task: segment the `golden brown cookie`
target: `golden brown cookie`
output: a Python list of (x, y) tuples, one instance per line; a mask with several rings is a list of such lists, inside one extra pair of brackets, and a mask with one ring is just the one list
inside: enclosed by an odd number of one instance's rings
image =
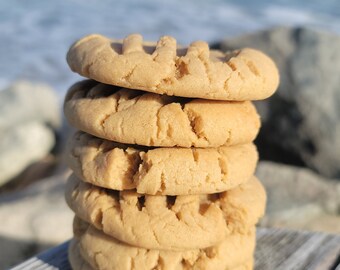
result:
[(65, 99), (64, 108), (65, 115), (71, 125), (78, 129), (101, 138), (123, 143), (150, 146), (159, 146), (170, 147), (174, 146), (189, 147), (211, 147), (226, 146), (247, 143), (253, 141), (260, 129), (260, 120), (255, 108), (251, 102), (238, 102), (216, 101), (172, 97), (111, 86), (89, 80), (78, 83), (72, 86)]
[(72, 240), (69, 250), (71, 262), (74, 269), (89, 269), (84, 267), (84, 260), (91, 269), (111, 270), (130, 270), (134, 269), (145, 270), (157, 269), (161, 270), (196, 269), (208, 270), (231, 269), (236, 270), (247, 269), (251, 269), (253, 252), (255, 247), (255, 229), (253, 228), (246, 234), (239, 234), (231, 235), (226, 238), (218, 245), (204, 249), (199, 249), (179, 251), (170, 251), (139, 248), (127, 245), (113, 238), (90, 226), (79, 239)]
[(103, 83), (134, 89), (138, 89), (154, 93), (188, 97), (221, 100), (256, 100), (266, 98), (273, 94), (278, 85), (279, 76), (276, 66), (270, 58), (261, 52), (256, 50), (247, 48), (225, 54), (219, 51), (209, 50), (208, 43), (201, 41), (194, 42), (187, 48), (178, 48), (175, 38), (168, 36), (161, 37), (157, 43), (143, 43), (142, 35), (134, 34), (126, 37), (123, 41), (110, 39), (100, 35), (89, 35), (74, 43), (67, 54), (67, 61), (71, 69), (79, 74)]
[[(79, 241), (73, 238), (69, 246), (68, 255), (71, 266), (73, 270), (98, 270), (99, 268), (93, 268), (91, 265), (86, 262), (80, 254), (79, 245)], [(238, 265), (240, 266), (230, 267), (222, 270), (254, 270), (254, 262), (253, 258), (249, 258), (245, 263)], [(181, 265), (177, 268), (173, 268), (172, 265), (169, 268), (163, 264), (151, 269), (154, 270), (172, 269), (181, 270), (179, 269), (188, 270), (194, 269), (199, 270), (203, 270), (206, 268), (199, 268), (199, 266), (193, 268), (189, 265)], [(99, 270), (116, 270), (115, 265), (114, 264), (111, 268), (110, 265), (106, 265), (106, 267)], [(136, 270), (136, 267), (131, 265), (131, 267), (126, 269), (132, 270)], [(220, 269), (218, 266), (215, 268), (213, 266), (209, 268), (212, 269)], [(143, 269), (142, 267), (137, 269)], [(148, 268), (143, 268), (146, 269)]]
[[(106, 265), (107, 267), (103, 266), (103, 268), (94, 268), (88, 263), (84, 260), (80, 254), (79, 247), (79, 241), (73, 239), (70, 243), (68, 254), (70, 263), (73, 270), (96, 270), (100, 269), (105, 270), (115, 270), (117, 269), (116, 265), (110, 266), (112, 265)], [(227, 270), (253, 270), (253, 264), (254, 266), (253, 258), (252, 258), (239, 265), (234, 267), (221, 268), (221, 267), (217, 259), (215, 265), (210, 266), (210, 264), (208, 263), (201, 265), (194, 266), (188, 265), (184, 265), (180, 264), (177, 268), (173, 268), (173, 263), (168, 268), (165, 264), (154, 267), (149, 269), (156, 270), (171, 269), (181, 270), (179, 269), (188, 270), (194, 269), (199, 270), (212, 269), (216, 270), (220, 269)], [(143, 269), (147, 269), (149, 268), (136, 268), (134, 265), (129, 268), (124, 268), (130, 270)], [(207, 262), (207, 258), (202, 261)], [(207, 264), (210, 268), (205, 268)], [(225, 265), (223, 263), (222, 267)], [(161, 252), (162, 253), (165, 251)], [(117, 268), (120, 269), (122, 268)]]
[(209, 195), (164, 196), (140, 195), (133, 191), (125, 191), (119, 192), (97, 187), (81, 181), (73, 175), (67, 182), (66, 191), (66, 200), (69, 206), (77, 216), (90, 223), (99, 229), (121, 241), (134, 246), (153, 249), (174, 250), (204, 248), (215, 245), (228, 235), (236, 233), (245, 233), (256, 224), (259, 218), (263, 215), (265, 206), (265, 192), (260, 182), (254, 177), (244, 184), (230, 191)]
[(139, 194), (161, 195), (187, 195), (191, 194), (214, 193), (231, 189), (247, 181), (254, 173), (258, 158), (256, 147), (253, 143), (228, 147), (210, 148), (205, 149), (199, 148), (140, 148), (136, 146), (129, 146), (97, 138), (82, 132), (76, 132), (69, 142), (66, 158), (69, 166), (79, 178), (94, 185), (117, 190), (136, 189)]

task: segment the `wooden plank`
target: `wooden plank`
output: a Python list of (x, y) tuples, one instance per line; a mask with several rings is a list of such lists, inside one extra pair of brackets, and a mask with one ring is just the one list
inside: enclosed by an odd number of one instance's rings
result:
[(331, 235), (322, 233), (318, 233), (295, 231), (280, 229), (266, 229), (262, 228), (258, 230), (257, 239), (257, 247), (255, 255), (256, 260), (255, 267), (256, 270), (279, 269), (300, 270), (304, 269), (317, 270), (333, 269), (337, 268), (336, 264), (340, 257), (340, 235)]
[(22, 263), (11, 269), (12, 270), (60, 270), (71, 270), (67, 257), (67, 250), (69, 242), (65, 242), (65, 243), (53, 248), (46, 251)]
[[(255, 255), (255, 270), (309, 270), (340, 270), (340, 235), (333, 235), (322, 233), (317, 233), (282, 229), (264, 228), (259, 228), (257, 232), (257, 247)], [(42, 253), (18, 265), (10, 270), (26, 270), (30, 269), (39, 270), (71, 270), (70, 266), (67, 259), (67, 253), (68, 241), (63, 244)]]

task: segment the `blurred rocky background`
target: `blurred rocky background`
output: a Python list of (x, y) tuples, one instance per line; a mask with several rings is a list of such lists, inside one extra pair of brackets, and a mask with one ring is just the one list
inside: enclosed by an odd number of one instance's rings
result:
[(211, 46), (224, 51), (236, 49), (240, 47), (252, 47), (262, 50), (272, 57), (278, 66), (280, 74), (280, 85), (276, 94), (269, 99), (264, 101), (255, 102), (262, 119), (262, 128), (256, 141), (260, 155), (261, 161), (258, 167), (257, 174), (264, 184), (268, 193), (267, 212), (266, 216), (262, 221), (262, 225), (269, 226), (282, 226), (310, 230), (316, 230), (340, 233), (340, 57), (340, 36), (332, 33), (300, 27), (279, 27), (223, 40)]
[[(256, 173), (266, 187), (268, 193), (267, 212), (260, 226), (272, 226), (340, 233), (340, 74), (340, 36), (337, 34), (305, 27), (276, 27), (263, 31), (259, 31), (224, 39), (222, 34), (219, 42), (212, 42), (212, 47), (225, 51), (241, 47), (253, 47), (262, 50), (271, 56), (279, 67), (281, 78), (280, 88), (274, 96), (266, 101), (256, 102), (263, 124), (257, 142), (261, 159)], [(63, 150), (69, 129), (63, 119), (61, 109), (62, 98), (58, 97), (55, 90), (44, 84), (20, 80), (3, 89), (0, 94), (0, 270), (16, 264), (44, 249), (61, 243), (71, 237), (72, 214), (64, 201), (64, 184), (69, 172), (63, 161)]]
[(37, 83), (32, 83), (28, 81), (17, 81), (7, 88), (0, 91), (0, 221), (0, 269), (4, 269), (21, 261), (47, 248), (63, 242), (71, 236), (72, 213), (66, 207), (63, 194), (65, 180), (68, 172), (62, 158), (67, 130), (62, 122), (61, 107), (55, 91), (45, 84)]

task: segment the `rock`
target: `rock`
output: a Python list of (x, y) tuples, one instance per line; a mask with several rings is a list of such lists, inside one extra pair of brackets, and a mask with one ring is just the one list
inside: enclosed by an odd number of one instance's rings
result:
[(330, 233), (336, 234), (340, 234), (340, 225), (339, 227), (340, 221), (340, 215), (320, 214), (309, 222), (308, 226), (304, 226), (296, 227), (299, 229), (315, 231), (329, 232)]
[(0, 196), (0, 215), (1, 219), (0, 228), (0, 269), (5, 269), (26, 259), (49, 247), (57, 245), (71, 238), (72, 234), (72, 226), (73, 214), (66, 205), (64, 198), (64, 193), (65, 175), (58, 175), (53, 177), (39, 181), (23, 191), (8, 194)]
[(55, 92), (46, 85), (31, 83), (27, 81), (18, 81), (8, 88), (0, 91), (0, 168), (1, 172), (0, 177), (0, 185), (4, 184), (23, 171), (29, 165), (46, 156), (55, 145), (55, 135), (51, 127), (55, 130), (61, 126), (60, 107)]
[(5, 193), (17, 191), (21, 190), (38, 181), (42, 179), (50, 177), (53, 175), (58, 174), (58, 172), (61, 168), (61, 163), (60, 159), (63, 157), (57, 157), (50, 153), (42, 159), (30, 165), (23, 171), (18, 175), (13, 178), (9, 182), (4, 185), (0, 187), (0, 196)]
[(41, 159), (49, 153), (55, 143), (55, 136), (52, 130), (45, 125), (37, 122), (30, 122), (26, 123), (22, 123), (7, 130), (2, 130), (0, 133), (0, 185), (4, 184), (25, 169), (29, 165)]
[(265, 226), (281, 226), (293, 228), (314, 229), (340, 233), (340, 229), (339, 222), (337, 226), (331, 227), (329, 221), (333, 219), (333, 224), (335, 224), (334, 220), (340, 220), (340, 181), (327, 179), (315, 173), (308, 169), (285, 165), (267, 161), (260, 161), (256, 174), (264, 185), (267, 191), (267, 204), (266, 215), (260, 223)]
[[(281, 77), (281, 82), (277, 93), (268, 101), (257, 103), (263, 122), (263, 127), (259, 136), (260, 146), (260, 153), (263, 157), (269, 149), (277, 148), (281, 152), (271, 151), (269, 159), (298, 164), (300, 159), (311, 168), (325, 176), (340, 178), (340, 78), (339, 74), (340, 66), (340, 36), (331, 33), (319, 32), (305, 28), (280, 28), (274, 29), (225, 40), (214, 47), (226, 50), (249, 46), (262, 50), (270, 55), (278, 65)], [(284, 151), (288, 156), (283, 156)], [(294, 158), (297, 162), (292, 162)]]
[(22, 123), (33, 121), (46, 123), (55, 128), (59, 128), (61, 123), (60, 108), (56, 94), (51, 88), (44, 84), (33, 83), (26, 81), (18, 81), (6, 89), (0, 91), (0, 132), (1, 132)]

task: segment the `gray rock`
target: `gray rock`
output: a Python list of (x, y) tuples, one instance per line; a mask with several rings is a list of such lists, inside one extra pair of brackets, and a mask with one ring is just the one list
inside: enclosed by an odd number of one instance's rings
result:
[[(264, 143), (261, 150), (265, 151), (275, 146), (299, 158), (311, 168), (328, 177), (340, 177), (340, 75), (340, 37), (330, 33), (320, 32), (304, 28), (277, 28), (271, 30), (260, 32), (231, 39), (225, 40), (218, 45), (222, 50), (228, 50), (246, 46), (260, 49), (270, 55), (278, 65), (281, 77), (281, 82), (278, 92), (268, 101), (257, 103), (263, 122), (263, 128), (260, 134), (260, 140)], [(282, 153), (276, 153), (277, 157), (272, 157), (279, 160), (283, 158)]]
[(7, 182), (22, 171), (29, 165), (41, 159), (47, 155), (55, 144), (55, 136), (52, 130), (45, 125), (37, 122), (30, 122), (26, 123), (21, 123), (21, 124), (1, 132), (0, 133), (0, 186)]
[[(329, 231), (340, 233), (340, 227), (329, 228), (328, 219), (320, 218), (327, 216), (340, 219), (340, 185), (339, 181), (327, 179), (315, 173), (308, 169), (302, 168), (265, 161), (260, 161), (256, 174), (264, 185), (267, 191), (267, 206), (266, 215), (261, 222), (262, 225), (269, 226), (282, 226), (296, 228), (312, 229), (316, 227)], [(317, 226), (314, 224), (317, 220)]]
[(44, 84), (33, 83), (26, 81), (18, 81), (6, 89), (0, 91), (0, 132), (1, 132), (22, 123), (29, 121), (34, 121), (47, 123), (53, 127), (58, 128), (61, 122), (60, 113), (60, 108), (56, 94), (51, 88)]
[(5, 269), (10, 266), (18, 263), (49, 247), (57, 245), (69, 239), (72, 235), (72, 226), (73, 214), (66, 205), (64, 198), (64, 191), (65, 175), (58, 175), (53, 177), (39, 181), (23, 191), (13, 193), (0, 196), (0, 260), (0, 269)]

